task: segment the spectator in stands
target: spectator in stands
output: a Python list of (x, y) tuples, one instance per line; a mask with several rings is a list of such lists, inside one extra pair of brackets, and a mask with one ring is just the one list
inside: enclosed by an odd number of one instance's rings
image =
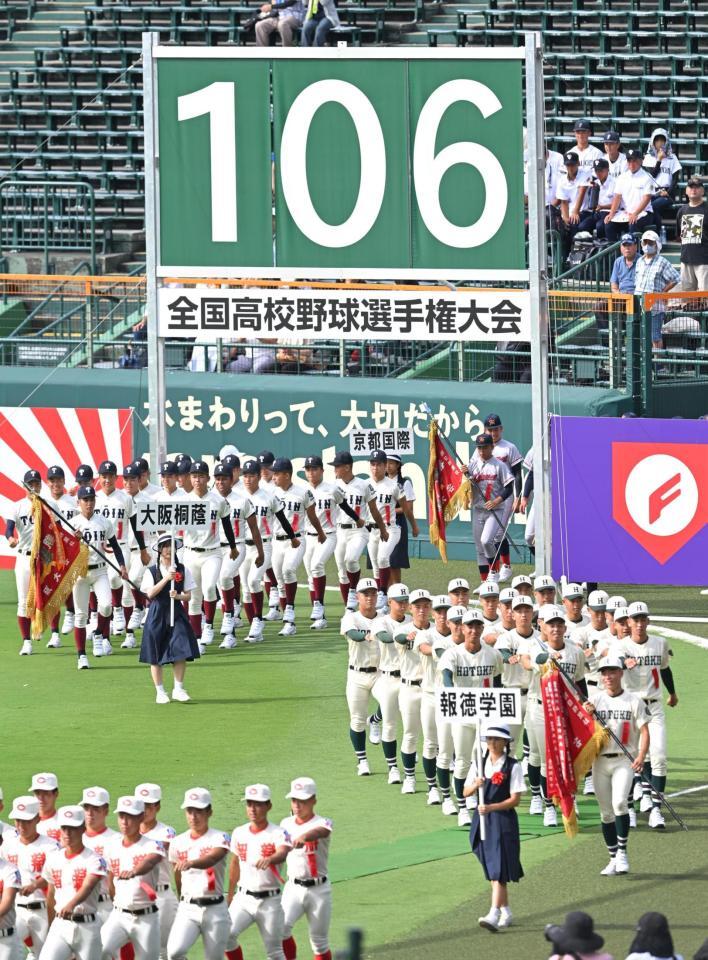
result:
[(274, 348), (265, 345), (277, 344), (277, 339), (256, 339), (252, 341), (245, 341), (235, 348), (226, 366), (227, 371), (235, 373), (247, 373), (262, 374), (275, 372), (276, 362), (276, 352)]
[(666, 916), (657, 912), (650, 912), (644, 914), (638, 921), (636, 934), (630, 948), (626, 960), (682, 960), (681, 956), (674, 952), (674, 944)]
[(621, 254), (614, 262), (610, 279), (611, 291), (615, 293), (635, 293), (635, 279), (638, 249), (636, 239), (633, 234), (627, 233), (622, 236), (620, 248)]
[(610, 209), (614, 195), (615, 179), (609, 172), (609, 162), (605, 157), (594, 160), (592, 174), (589, 180), (588, 199), (588, 208), (581, 218), (577, 232), (586, 231), (592, 233), (596, 231), (598, 239), (605, 240), (605, 217)]
[(628, 169), (616, 179), (615, 193), (610, 211), (605, 219), (607, 239), (614, 243), (627, 229), (627, 224), (637, 232), (648, 229), (654, 222), (652, 199), (654, 191), (654, 183), (650, 175), (641, 169), (643, 156), (639, 149), (632, 149), (627, 152)]
[(302, 31), (301, 46), (324, 46), (328, 35), (332, 28), (339, 28), (340, 22), (334, 0), (309, 0), (304, 26)]
[(708, 205), (705, 201), (703, 182), (697, 177), (692, 177), (687, 182), (686, 193), (689, 202), (678, 209), (676, 225), (677, 235), (681, 243), (681, 289), (687, 291), (708, 291)]
[[(635, 294), (666, 293), (673, 289), (680, 280), (680, 274), (672, 264), (660, 254), (662, 244), (658, 234), (652, 230), (647, 230), (642, 234), (641, 241), (642, 254), (638, 259), (635, 276)], [(661, 330), (665, 317), (665, 303), (659, 299), (651, 308), (652, 342), (655, 348), (662, 348)]]
[(294, 33), (296, 28), (302, 26), (305, 15), (305, 4), (300, 0), (275, 0), (275, 2), (263, 4), (260, 12), (273, 15), (259, 20), (255, 26), (256, 45), (261, 46), (268, 46), (272, 41), (276, 32), (280, 37), (283, 46), (295, 46)]
[(619, 133), (613, 130), (609, 130), (604, 135), (603, 142), (606, 158), (609, 163), (610, 174), (616, 178), (627, 170), (627, 160), (625, 154), (620, 151), (620, 137)]
[(573, 130), (576, 141), (576, 146), (569, 149), (578, 155), (578, 162), (581, 171), (588, 175), (590, 174), (594, 160), (601, 158), (602, 154), (598, 148), (589, 143), (589, 139), (593, 132), (592, 125), (588, 119), (580, 119), (574, 122)]
[(591, 916), (581, 911), (575, 911), (568, 914), (562, 926), (548, 924), (545, 929), (545, 937), (552, 945), (555, 951), (550, 960), (613, 960), (612, 956), (602, 950), (604, 938), (594, 931), (594, 922)]
[(566, 172), (559, 178), (556, 197), (559, 202), (562, 225), (561, 228), (564, 260), (567, 256), (574, 236), (578, 230), (582, 212), (588, 210), (588, 179), (586, 174), (580, 170), (577, 152), (569, 151), (563, 156)]
[(678, 177), (682, 167), (672, 148), (667, 131), (663, 128), (656, 128), (651, 135), (648, 150), (643, 162), (643, 169), (655, 180), (656, 188), (652, 202), (657, 230), (660, 234), (664, 217), (672, 217)]
[(497, 341), (495, 348), (495, 353), (492, 382), (508, 382), (531, 383), (530, 342), (516, 341)]

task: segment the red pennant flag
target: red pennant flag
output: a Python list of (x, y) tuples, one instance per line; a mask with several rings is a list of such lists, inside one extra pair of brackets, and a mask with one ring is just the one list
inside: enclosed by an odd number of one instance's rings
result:
[(446, 524), (455, 518), (461, 510), (470, 507), (470, 486), (469, 481), (445, 445), (439, 433), (437, 422), (432, 418), (429, 430), (429, 441), (430, 449), (428, 475), (429, 521), (429, 538), (431, 544), (438, 547), (442, 560), (447, 563), (446, 536)]

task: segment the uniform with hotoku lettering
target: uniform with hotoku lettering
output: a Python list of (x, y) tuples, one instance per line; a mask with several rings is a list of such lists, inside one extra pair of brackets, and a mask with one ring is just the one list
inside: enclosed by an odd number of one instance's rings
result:
[[(167, 944), (167, 950), (170, 960), (183, 960), (201, 935), (205, 960), (222, 960), (227, 946), (231, 923), (224, 897), (225, 856), (213, 866), (207, 869), (191, 868), (180, 872), (180, 900)], [(180, 834), (171, 841), (168, 856), (171, 863), (198, 860), (213, 850), (230, 850), (230, 835), (215, 828), (209, 828), (204, 834), (195, 837), (189, 830)]]
[(382, 749), (390, 771), (397, 768), (397, 730), (400, 717), (400, 709), (399, 704), (402, 646), (394, 642), (394, 634), (400, 631), (406, 633), (412, 623), (410, 615), (406, 614), (401, 620), (397, 620), (390, 613), (376, 618), (371, 629), (379, 644), (379, 673), (372, 688), (372, 692), (379, 705), (382, 721)]
[(272, 568), (275, 573), (281, 609), (288, 612), (294, 621), (294, 607), (297, 588), (297, 572), (303, 561), (305, 550), (305, 541), (304, 530), (307, 517), (306, 510), (315, 505), (315, 499), (309, 487), (302, 485), (293, 484), (286, 490), (276, 487), (276, 494), (280, 501), (282, 510), (299, 542), (298, 548), (294, 548), (290, 539), (284, 531), (275, 534), (272, 552)]
[(348, 648), (348, 664), (346, 688), (346, 697), (350, 715), (350, 737), (358, 763), (366, 760), (366, 726), (369, 699), (378, 675), (380, 656), (379, 644), (373, 633), (376, 617), (369, 619), (358, 611), (346, 611), (341, 621), (340, 632), (347, 640)]
[(391, 558), (393, 551), (400, 541), (401, 530), (396, 521), (396, 508), (400, 503), (405, 501), (403, 490), (397, 482), (389, 477), (385, 477), (379, 481), (370, 481), (376, 495), (376, 504), (388, 534), (388, 539), (384, 542), (381, 538), (381, 532), (375, 523), (369, 522), (369, 529), (370, 533), (368, 547), (374, 578), (380, 581), (380, 589), (385, 592), (388, 587)]
[[(16, 960), (19, 955), (21, 941), (17, 930), (16, 917), (16, 907), (9, 910), (0, 918), (0, 960)], [(16, 867), (8, 862), (4, 857), (0, 855), (0, 899), (2, 899), (4, 890), (12, 888), (18, 892), (22, 884), (19, 872)]]
[[(423, 751), (423, 762), (427, 778), (434, 769), (438, 782), (440, 779), (438, 766), (442, 763), (448, 772), (447, 783), (449, 796), (449, 769), (452, 758), (452, 730), (445, 731), (448, 738), (445, 742), (448, 752), (446, 753), (440, 742), (438, 726), (436, 719), (436, 689), (442, 685), (442, 676), (439, 670), (440, 659), (445, 651), (454, 645), (450, 634), (441, 634), (433, 623), (427, 629), (419, 632), (414, 641), (414, 650), (419, 653), (421, 659), (422, 675), (420, 716), (424, 742)], [(430, 653), (423, 652), (430, 648)], [(429, 790), (431, 785), (428, 779)]]
[(51, 924), (40, 957), (44, 960), (69, 960), (74, 957), (78, 960), (101, 960), (101, 921), (98, 914), (98, 902), (100, 882), (95, 885), (87, 897), (72, 910), (72, 919), (65, 919), (55, 915), (66, 906), (82, 888), (89, 877), (104, 878), (108, 875), (105, 861), (90, 849), (84, 847), (79, 854), (72, 855), (66, 850), (57, 850), (48, 856), (43, 871), (43, 876), (52, 889), (54, 902), (55, 916)]
[[(43, 881), (42, 875), (47, 858), (58, 849), (58, 844), (50, 838), (40, 835), (34, 841), (24, 844), (18, 835), (8, 837), (6, 831), (3, 835), (3, 843), (0, 849), (4, 858), (19, 871), (21, 882), (21, 889), (38, 881)], [(19, 942), (24, 942), (34, 956), (38, 957), (47, 935), (48, 923), (46, 904), (46, 890), (44, 885), (28, 894), (23, 895), (18, 891), (15, 902), (16, 916), (16, 929)]]
[[(105, 848), (108, 841), (121, 835), (117, 831), (109, 827), (104, 827), (102, 831), (92, 832), (87, 828), (83, 835), (83, 843), (86, 848), (92, 851), (101, 858), (105, 860)], [(112, 899), (108, 882), (105, 878), (99, 885), (97, 911), (103, 923), (112, 912)]]
[(288, 941), (292, 936), (294, 924), (304, 915), (307, 919), (311, 949), (316, 958), (323, 958), (329, 951), (329, 930), (332, 907), (332, 892), (328, 874), (328, 859), (332, 828), (332, 821), (315, 813), (309, 820), (300, 823), (294, 815), (283, 819), (280, 825), (294, 844), (304, 835), (316, 830), (326, 830), (328, 835), (307, 842), (302, 846), (293, 846), (286, 859), (287, 880), (282, 893), (282, 905), (284, 917), (284, 941)]
[(502, 656), (503, 664), (501, 683), (503, 687), (521, 689), (521, 720), (519, 724), (508, 724), (513, 741), (518, 744), (523, 726), (527, 705), (528, 690), (531, 680), (531, 672), (525, 669), (519, 661), (513, 664), (508, 661), (513, 657), (520, 657), (522, 648), (534, 638), (534, 630), (528, 637), (524, 637), (515, 629), (499, 633), (495, 648)]
[(216, 608), (217, 587), (222, 561), (220, 538), (222, 526), (227, 537), (232, 529), (230, 521), (230, 507), (226, 500), (215, 490), (209, 490), (202, 498), (194, 490), (185, 497), (185, 502), (201, 503), (207, 513), (208, 526), (204, 529), (186, 530), (184, 538), (184, 564), (190, 570), (195, 582), (189, 602), (189, 620), (195, 634), (198, 638), (203, 634), (201, 617), (203, 604), (206, 625), (213, 625)]
[[(108, 637), (109, 621), (112, 605), (112, 595), (107, 573), (107, 563), (91, 549), (89, 553), (87, 575), (76, 580), (73, 589), (73, 595), (75, 607), (75, 637), (78, 650), (84, 642), (89, 608), (89, 596), (92, 591), (96, 596), (99, 618), (98, 631), (104, 638)], [(119, 564), (123, 563), (123, 554), (116, 537), (113, 522), (95, 511), (89, 519), (78, 513), (74, 519), (73, 526), (85, 542), (90, 544), (104, 555), (111, 550), (115, 562)]]
[[(361, 568), (360, 559), (369, 542), (369, 531), (366, 526), (359, 528), (353, 520), (344, 517), (340, 514), (337, 521), (337, 541), (335, 549), (335, 559), (337, 567), (341, 594), (344, 601), (350, 608), (356, 601), (354, 593), (359, 579)], [(344, 495), (344, 500), (355, 513), (367, 526), (373, 521), (367, 505), (376, 499), (376, 493), (370, 481), (356, 476), (349, 482), (337, 480), (337, 486)]]
[[(481, 458), (473, 458), (469, 464), (469, 475), (472, 482), (473, 506), (473, 529), (477, 553), (477, 561), (483, 579), (486, 579), (486, 573), (495, 557), (497, 544), (502, 540), (513, 506), (513, 490), (514, 478), (507, 465), (493, 456), (484, 462)], [(488, 511), (484, 505), (497, 497), (506, 498), (492, 511)]]
[[(626, 823), (617, 823), (617, 835), (626, 840), (629, 830), (628, 799), (634, 776), (630, 760), (618, 750), (616, 743), (610, 740), (603, 748), (593, 765), (592, 771), (594, 790), (600, 809), (602, 824), (611, 824), (621, 817), (626, 817)], [(588, 698), (595, 707), (595, 715), (601, 723), (615, 735), (632, 756), (636, 756), (639, 744), (639, 732), (648, 721), (647, 711), (641, 697), (624, 689), (618, 696), (612, 697), (605, 689), (592, 691)]]
[(230, 850), (238, 860), (239, 876), (237, 891), (230, 905), (231, 929), (229, 943), (229, 951), (237, 949), (239, 936), (254, 923), (258, 926), (268, 960), (285, 960), (283, 949), (284, 918), (280, 886), (282, 879), (276, 865), (262, 870), (255, 865), (262, 858), (272, 856), (280, 847), (292, 848), (292, 843), (288, 834), (282, 827), (269, 823), (263, 829), (254, 831), (251, 824), (247, 823), (235, 829), (232, 834)]
[[(441, 668), (441, 661), (445, 652), (455, 645), (451, 635), (441, 635), (433, 625), (425, 633), (425, 640), (422, 634), (415, 638), (423, 660), (423, 692), (424, 700), (432, 697), (434, 710), (438, 690), (444, 686)], [(438, 750), (436, 760), (436, 770), (438, 783), (443, 801), (450, 799), (450, 773), (452, 768), (454, 755), (454, 746), (451, 720), (435, 717)], [(427, 657), (421, 647), (422, 643), (430, 646), (430, 653)], [(423, 711), (431, 709), (429, 705), (424, 706)], [(431, 664), (433, 672), (431, 677)]]
[[(234, 608), (233, 604), (239, 594), (238, 602), (240, 602), (240, 572), (246, 557), (245, 539), (250, 532), (247, 521), (254, 513), (254, 507), (243, 489), (232, 489), (226, 498), (230, 508), (230, 516), (238, 552), (236, 559), (231, 559), (229, 543), (222, 537), (221, 541), (222, 555), (222, 561), (219, 579), (219, 587), (225, 604), (230, 600), (230, 608), (232, 613)], [(224, 612), (228, 612), (225, 605)]]
[(115, 956), (121, 947), (128, 943), (132, 944), (136, 960), (157, 960), (160, 948), (160, 930), (158, 909), (156, 903), (157, 865), (143, 875), (134, 876), (130, 879), (119, 879), (120, 872), (135, 870), (147, 857), (157, 854), (163, 858), (164, 852), (162, 845), (142, 836), (133, 843), (127, 843), (125, 838), (120, 835), (105, 842), (105, 860), (112, 879), (115, 892), (112, 911), (101, 929), (102, 954), (103, 960)]
[[(416, 754), (418, 740), (422, 730), (421, 710), (423, 669), (422, 658), (417, 648), (416, 641), (419, 634), (426, 631), (430, 624), (424, 627), (417, 627), (411, 622), (394, 630), (394, 641), (400, 648), (401, 677), (399, 695), (399, 707), (402, 721), (401, 758), (405, 778), (415, 779)], [(428, 789), (436, 785), (435, 758), (437, 752), (437, 742), (424, 744), (423, 763)]]
[(608, 628), (598, 631), (588, 623), (576, 628), (569, 627), (568, 639), (578, 645), (585, 655), (585, 677), (588, 687), (597, 687), (600, 682), (600, 675), (598, 671), (598, 665), (601, 659), (606, 656), (613, 638)]
[[(167, 960), (167, 943), (178, 905), (177, 899), (171, 885), (172, 873), (169, 859), (166, 855), (159, 863), (157, 869), (156, 902), (159, 909), (160, 933), (160, 960)], [(169, 847), (176, 835), (174, 828), (159, 821), (151, 828), (141, 835), (160, 844), (169, 852)]]

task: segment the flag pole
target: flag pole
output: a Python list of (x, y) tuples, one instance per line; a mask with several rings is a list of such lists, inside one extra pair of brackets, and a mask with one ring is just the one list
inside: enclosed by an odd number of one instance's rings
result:
[[(171, 567), (174, 567), (175, 563), (175, 537), (174, 526), (171, 530)], [(170, 597), (170, 626), (174, 628), (175, 602), (175, 597)], [(171, 592), (174, 592), (175, 581), (173, 579), (172, 584), (172, 588)], [(159, 562), (159, 556), (158, 558), (158, 564)]]
[[(481, 745), (481, 735), (482, 731), (481, 724), (481, 719), (478, 715), (477, 722), (476, 751), (477, 755), (477, 772), (478, 778), (484, 780), (483, 757)], [(480, 837), (483, 842), (486, 840), (486, 815), (481, 814), (478, 810), (479, 815), (480, 829)], [(484, 805), (484, 788), (482, 784), (478, 791), (478, 805)]]

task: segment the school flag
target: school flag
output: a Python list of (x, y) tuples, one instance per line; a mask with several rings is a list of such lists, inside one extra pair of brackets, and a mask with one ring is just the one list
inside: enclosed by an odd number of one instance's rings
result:
[(32, 502), (33, 524), (33, 537), (30, 561), (30, 580), (27, 601), (27, 613), (32, 622), (32, 633), (34, 638), (39, 638), (61, 608), (78, 578), (87, 574), (88, 558), (88, 547), (76, 534), (62, 526), (40, 498), (35, 495)]
[(431, 419), (429, 430), (428, 498), (429, 502), (429, 538), (432, 545), (437, 546), (443, 562), (447, 562), (446, 539), (446, 524), (455, 518), (461, 510), (470, 507), (470, 484), (444, 442), (435, 419)]

